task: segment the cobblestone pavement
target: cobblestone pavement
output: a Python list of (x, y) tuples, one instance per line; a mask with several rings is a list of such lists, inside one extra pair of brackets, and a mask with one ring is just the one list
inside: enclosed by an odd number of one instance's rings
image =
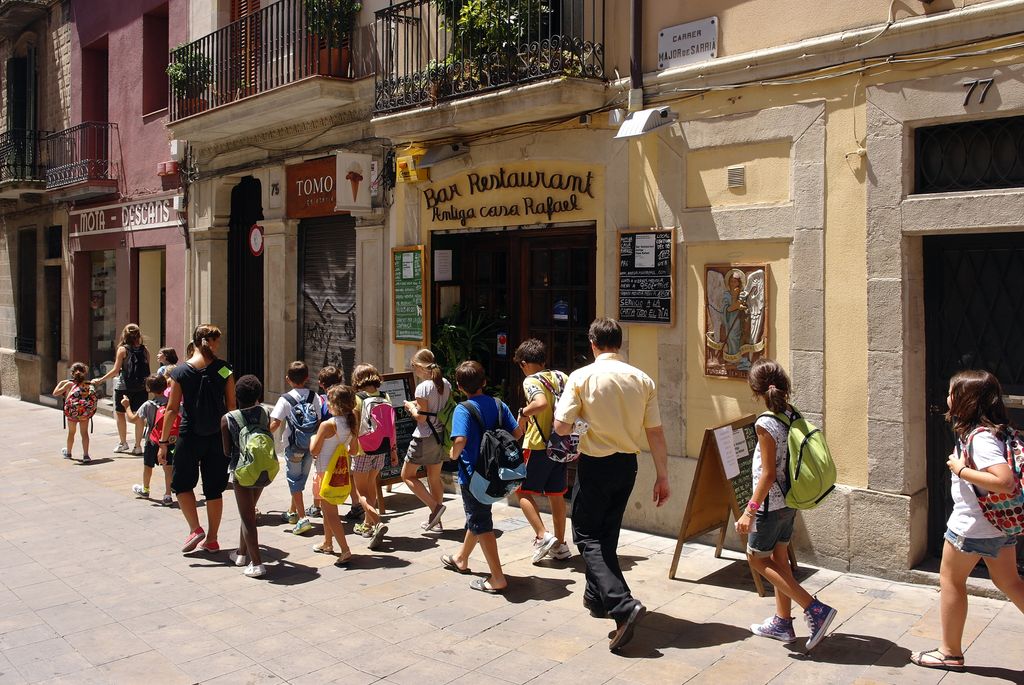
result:
[[(331, 559), (311, 552), (315, 538), (291, 536), (277, 515), (288, 499), (283, 476), (263, 495), (260, 537), (270, 566), (265, 580), (248, 579), (228, 563), (227, 552), (182, 556), (178, 550), (187, 530), (179, 512), (133, 496), (129, 488), (141, 475), (141, 459), (110, 453), (115, 443), (114, 421), (97, 416), (90, 465), (59, 459), (63, 438), (59, 411), (0, 398), (0, 430), (5, 448), (0, 467), (0, 685), (28, 682), (69, 683), (323, 683), (416, 685), (558, 683), (660, 684), (673, 683), (1024, 683), (1024, 617), (1007, 602), (971, 597), (966, 632), (968, 673), (946, 674), (908, 665), (909, 651), (938, 645), (938, 592), (934, 589), (821, 570), (803, 569), (805, 584), (840, 611), (831, 636), (808, 658), (802, 653), (806, 628), (798, 621), (799, 640), (791, 646), (752, 636), (747, 627), (773, 612), (772, 598), (757, 598), (743, 563), (714, 559), (711, 547), (686, 545), (677, 581), (666, 578), (675, 540), (624, 530), (620, 551), (631, 587), (651, 611), (621, 656), (606, 649), (612, 622), (591, 618), (582, 607), (583, 574), (580, 560), (530, 564), (530, 530), (516, 508), (495, 507), (499, 547), (511, 585), (506, 596), (490, 596), (468, 589), (469, 578), (441, 569), (439, 555), (455, 550), (461, 538), (462, 508), (450, 498), (443, 535), (423, 534), (419, 526), (426, 512), (401, 489), (388, 496), (390, 535), (377, 553), (367, 552), (363, 538), (349, 538), (357, 557), (348, 570), (334, 567)], [(237, 514), (229, 491), (221, 541), (227, 549), (237, 534)], [(472, 570), (485, 571), (483, 556), (475, 556)], [(162, 487), (161, 475), (154, 475), (154, 492)]]

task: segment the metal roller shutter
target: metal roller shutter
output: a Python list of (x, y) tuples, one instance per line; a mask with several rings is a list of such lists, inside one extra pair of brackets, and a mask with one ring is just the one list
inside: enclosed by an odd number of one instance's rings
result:
[(308, 364), (313, 379), (323, 366), (334, 365), (342, 369), (347, 382), (356, 363), (356, 240), (354, 219), (346, 216), (322, 219), (302, 220), (299, 231), (300, 264), (298, 276), (301, 318), (299, 328), (299, 357)]

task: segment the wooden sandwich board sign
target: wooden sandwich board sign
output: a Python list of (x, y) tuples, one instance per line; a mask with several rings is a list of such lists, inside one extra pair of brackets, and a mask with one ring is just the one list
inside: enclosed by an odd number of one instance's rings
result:
[[(679, 534), (669, 574), (670, 579), (675, 577), (683, 544), (688, 541), (717, 530), (719, 534), (715, 557), (720, 558), (731, 519), (738, 519), (752, 495), (751, 462), (757, 441), (754, 425), (757, 416), (748, 416), (732, 422), (705, 430), (692, 485)], [(759, 596), (765, 596), (765, 589), (760, 575), (749, 567)], [(791, 566), (796, 570), (796, 560), (790, 545), (789, 553)]]

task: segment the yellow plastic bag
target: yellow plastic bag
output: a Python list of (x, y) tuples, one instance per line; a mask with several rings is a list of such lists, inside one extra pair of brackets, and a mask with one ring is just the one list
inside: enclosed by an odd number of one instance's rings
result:
[(325, 471), (321, 482), (319, 494), (320, 498), (334, 505), (342, 505), (349, 498), (352, 487), (350, 468), (350, 460), (347, 448), (344, 444), (339, 444), (335, 450)]

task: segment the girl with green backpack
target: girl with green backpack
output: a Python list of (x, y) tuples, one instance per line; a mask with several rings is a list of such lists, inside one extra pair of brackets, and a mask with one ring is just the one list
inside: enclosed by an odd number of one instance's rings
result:
[(814, 648), (824, 637), (837, 611), (809, 594), (796, 580), (789, 562), (788, 546), (792, 537), (796, 511), (788, 506), (782, 484), (788, 481), (787, 467), (789, 426), (800, 416), (789, 402), (790, 380), (783, 368), (773, 360), (762, 358), (754, 363), (748, 373), (748, 382), (756, 398), (763, 402), (771, 413), (760, 416), (754, 424), (758, 442), (753, 455), (752, 466), (753, 494), (736, 524), (737, 533), (748, 536), (747, 553), (751, 566), (775, 586), (776, 613), (760, 624), (750, 625), (754, 634), (788, 643), (796, 640), (793, 626), (792, 605), (795, 601), (804, 611), (804, 616), (810, 632), (806, 645), (808, 651)]
[(263, 392), (262, 383), (253, 375), (244, 375), (235, 384), (235, 393), (238, 409), (227, 413), (221, 418), (221, 434), (224, 452), (229, 461), (229, 469), (234, 475), (233, 490), (241, 521), (238, 549), (229, 556), (236, 566), (245, 567), (243, 574), (254, 579), (266, 574), (259, 547), (256, 517), (256, 505), (264, 488), (271, 483), (279, 470), (273, 438), (269, 430), (270, 417), (260, 402)]

